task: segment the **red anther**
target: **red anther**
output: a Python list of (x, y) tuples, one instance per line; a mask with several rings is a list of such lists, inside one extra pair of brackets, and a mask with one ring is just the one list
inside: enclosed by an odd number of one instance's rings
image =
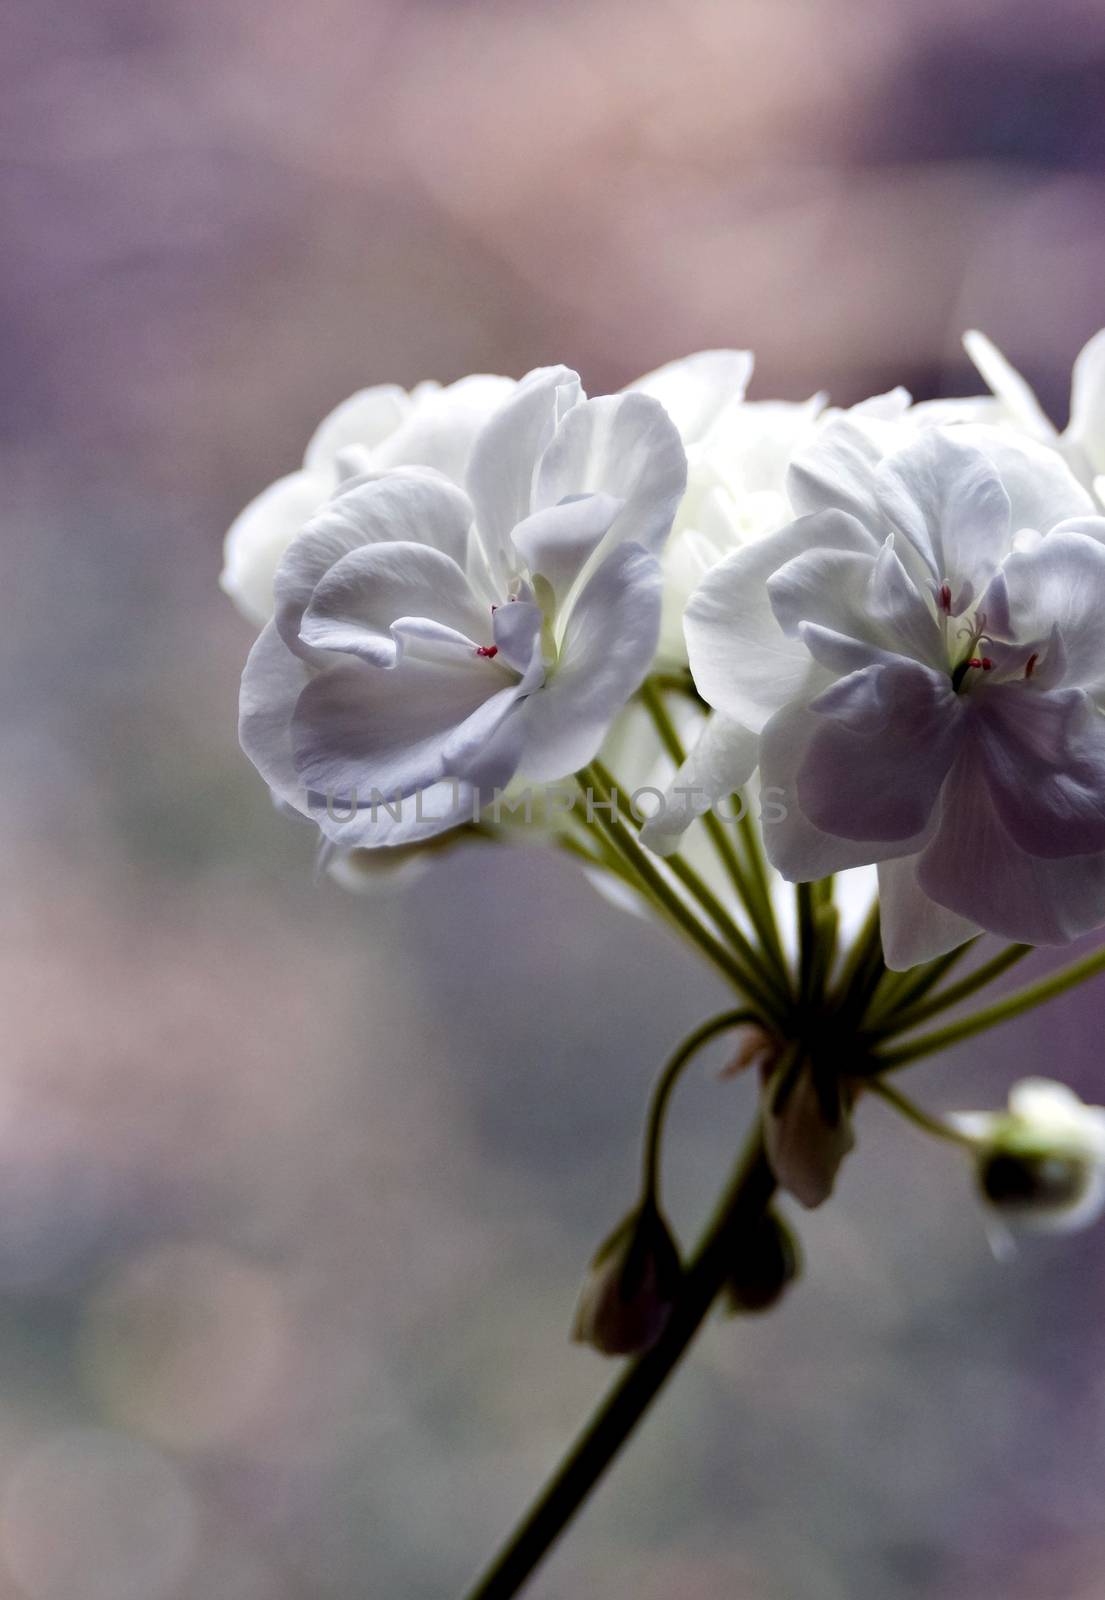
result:
[(983, 657), (981, 661), (982, 670), (987, 672), (993, 670), (993, 663), (991, 659), (987, 657)]
[(1033, 652), (1026, 663), (1025, 670), (1025, 678), (1028, 679), (1032, 677), (1038, 660), (1038, 652)]
[(495, 645), (477, 647), (475, 653), (479, 657), (490, 659), (494, 658), (499, 652), (499, 647)]
[(938, 597), (940, 609), (946, 613), (950, 614), (952, 602), (951, 590), (949, 584), (945, 582), (940, 588)]
[(968, 660), (967, 666), (974, 669), (980, 669), (984, 668), (986, 664), (982, 658), (975, 657)]

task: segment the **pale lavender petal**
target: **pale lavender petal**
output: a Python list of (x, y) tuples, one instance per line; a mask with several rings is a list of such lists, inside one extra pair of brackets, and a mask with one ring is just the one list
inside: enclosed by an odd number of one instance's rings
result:
[(953, 692), (948, 678), (901, 658), (857, 672), (826, 689), (811, 705), (822, 725), (814, 730), (797, 776), (797, 798), (803, 812), (822, 831), (853, 840), (903, 842), (924, 831), (963, 734), (963, 705)]
[(983, 756), (974, 741), (966, 743), (945, 784), (939, 828), (923, 852), (917, 869), (920, 886), (931, 897), (968, 920), (1007, 939), (1034, 944), (1065, 944), (1105, 922), (1105, 853), (1054, 860), (1030, 854), (1018, 845), (1000, 819), (987, 778)]
[(1085, 694), (1073, 689), (1038, 693), (1019, 683), (989, 686), (972, 708), (972, 730), (996, 811), (1017, 845), (1031, 854), (1051, 858), (1062, 858), (1105, 850), (1105, 719)]

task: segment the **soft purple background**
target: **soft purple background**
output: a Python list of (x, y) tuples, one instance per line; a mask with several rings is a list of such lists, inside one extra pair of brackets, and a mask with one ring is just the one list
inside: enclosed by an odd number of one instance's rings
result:
[[(1071, 357), (1105, 318), (1105, 7), (1098, 3), (605, 0), (472, 4), (362, 0), (22, 0), (3, 27), (3, 489), (3, 957), (0, 968), (0, 1600), (436, 1600), (457, 1592), (518, 1512), (610, 1374), (565, 1337), (582, 1263), (629, 1199), (643, 1096), (658, 1059), (721, 995), (690, 955), (602, 904), (569, 867), (543, 856), (456, 855), (410, 896), (369, 903), (313, 883), (309, 834), (276, 817), (235, 743), (235, 691), (250, 632), (215, 589), (223, 528), (246, 498), (293, 464), (318, 416), (359, 384), (573, 362), (595, 392), (692, 348), (747, 343), (759, 352), (755, 394), (798, 396), (825, 385), (843, 402), (901, 380), (923, 395), (969, 388), (958, 331), (977, 323), (1004, 345), (1061, 415)], [(709, 1327), (689, 1367), (533, 1591), (536, 1600), (1096, 1600), (1105, 1589), (1101, 1231), (993, 1263), (956, 1154), (923, 1144), (872, 1104), (835, 1204), (802, 1221), (807, 1281), (774, 1319)], [(1044, 1070), (1102, 1097), (1100, 988), (912, 1074), (931, 1105), (990, 1105), (1016, 1075)], [(699, 1073), (678, 1104), (670, 1164), (673, 1210), (691, 1233), (748, 1113), (747, 1092)]]

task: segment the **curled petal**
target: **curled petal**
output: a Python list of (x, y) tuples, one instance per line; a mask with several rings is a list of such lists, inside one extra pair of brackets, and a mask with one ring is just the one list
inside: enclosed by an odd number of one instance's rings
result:
[(879, 544), (854, 518), (839, 512), (826, 512), (801, 519), (734, 552), (707, 574), (687, 605), (684, 624), (691, 670), (700, 693), (707, 702), (732, 720), (757, 732), (779, 708), (828, 682), (828, 676), (815, 665), (801, 639), (788, 636), (778, 622), (768, 591), (768, 580), (795, 557), (820, 548), (876, 556)]
[(678, 849), (683, 834), (696, 817), (730, 797), (747, 782), (755, 768), (759, 744), (758, 736), (717, 712), (706, 721), (698, 741), (678, 770), (665, 793), (663, 807), (641, 827), (641, 840), (660, 855), (667, 855)]
[(677, 507), (686, 489), (687, 467), (679, 432), (661, 404), (643, 394), (631, 393), (585, 400), (566, 414), (541, 459), (535, 486), (535, 506), (550, 507), (573, 495), (601, 492), (624, 501), (610, 532), (610, 543), (632, 542), (657, 555), (669, 534)]
[(411, 468), (350, 485), (319, 513), (288, 549), (278, 571), (274, 586), (277, 626), (290, 649), (303, 654), (308, 648), (299, 638), (303, 615), (321, 579), (341, 558), (364, 545), (398, 542), (432, 547), (462, 566), (466, 558), (472, 507), (463, 493), (438, 474)]
[(474, 598), (464, 573), (452, 558), (429, 546), (398, 542), (360, 546), (337, 561), (320, 579), (301, 620), (300, 638), (310, 649), (351, 653), (380, 667), (394, 667), (400, 658), (404, 635), (398, 619), (426, 619), (453, 639), (459, 662), (478, 670), (475, 644), (491, 631), (492, 616)]
[(531, 575), (544, 577), (552, 589), (556, 603), (562, 604), (586, 563), (609, 531), (625, 502), (602, 492), (580, 495), (531, 514), (513, 530), (512, 543), (524, 561)]
[[(538, 463), (565, 415), (579, 403), (582, 392), (577, 374), (564, 367), (550, 367), (533, 370), (516, 387), (510, 398), (494, 413), (473, 443), (466, 479), (489, 560), (500, 582), (510, 578), (510, 532), (534, 510), (534, 484)], [(581, 492), (586, 486), (578, 483), (564, 493)]]

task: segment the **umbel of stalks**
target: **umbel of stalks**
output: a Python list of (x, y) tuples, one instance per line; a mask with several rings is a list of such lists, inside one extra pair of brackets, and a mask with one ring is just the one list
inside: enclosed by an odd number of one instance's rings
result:
[(606, 1356), (635, 1355), (650, 1349), (664, 1330), (683, 1276), (679, 1253), (671, 1231), (654, 1200), (648, 1197), (618, 1225), (596, 1252), (581, 1291), (572, 1331), (573, 1340), (590, 1345)]

